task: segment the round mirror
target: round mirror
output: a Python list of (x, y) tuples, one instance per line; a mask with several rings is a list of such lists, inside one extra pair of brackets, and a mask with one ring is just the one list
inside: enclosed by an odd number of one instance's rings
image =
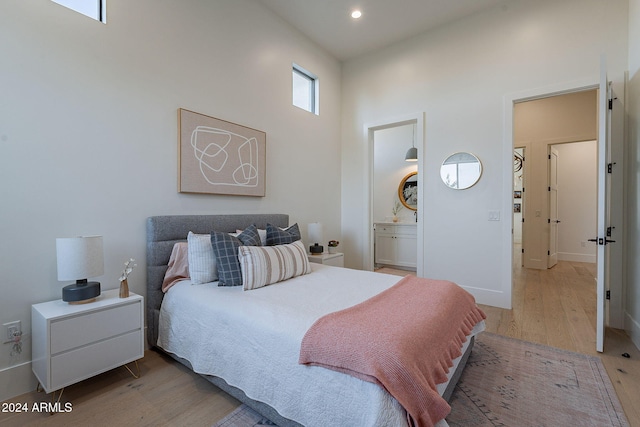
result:
[(474, 185), (479, 179), (482, 173), (482, 166), (480, 160), (473, 154), (465, 152), (460, 152), (450, 155), (442, 164), (440, 172), (442, 181), (449, 187), (455, 189), (467, 189)]
[(401, 203), (407, 208), (411, 210), (417, 211), (417, 188), (418, 190), (417, 172), (411, 172), (402, 179), (398, 188), (398, 196)]

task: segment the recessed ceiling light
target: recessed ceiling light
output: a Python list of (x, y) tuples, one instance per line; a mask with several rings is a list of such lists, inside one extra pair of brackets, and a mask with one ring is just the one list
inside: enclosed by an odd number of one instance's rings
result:
[(351, 16), (352, 18), (357, 19), (361, 17), (362, 16), (362, 12), (359, 10), (354, 10), (353, 12), (352, 10)]

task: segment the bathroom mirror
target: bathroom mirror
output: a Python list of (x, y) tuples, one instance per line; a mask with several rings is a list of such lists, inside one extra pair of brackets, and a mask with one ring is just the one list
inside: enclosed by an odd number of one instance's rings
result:
[(398, 196), (401, 203), (408, 209), (415, 211), (417, 211), (417, 195), (418, 183), (417, 179), (418, 177), (417, 172), (411, 172), (402, 179), (398, 188)]
[(469, 188), (477, 183), (482, 173), (482, 165), (479, 159), (473, 154), (466, 152), (458, 152), (451, 155), (442, 163), (440, 171), (441, 178), (445, 185), (451, 188), (460, 190)]

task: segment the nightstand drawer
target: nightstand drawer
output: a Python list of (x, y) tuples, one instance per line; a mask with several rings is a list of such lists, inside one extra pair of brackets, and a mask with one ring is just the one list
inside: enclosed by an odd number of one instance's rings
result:
[(126, 363), (142, 358), (144, 350), (142, 345), (141, 330), (137, 330), (124, 335), (119, 336), (68, 352), (51, 358), (51, 382), (58, 389), (120, 366)]
[(345, 256), (342, 255), (338, 256), (330, 256), (322, 263), (325, 265), (333, 266), (338, 267), (344, 267), (344, 257)]
[(315, 263), (339, 267), (344, 267), (344, 253), (324, 253), (317, 255), (308, 255), (308, 258), (311, 263)]
[(64, 351), (123, 334), (139, 327), (142, 323), (140, 301), (135, 302), (117, 307), (111, 307), (56, 321), (52, 321), (50, 327), (50, 338), (51, 348), (49, 353), (53, 356)]

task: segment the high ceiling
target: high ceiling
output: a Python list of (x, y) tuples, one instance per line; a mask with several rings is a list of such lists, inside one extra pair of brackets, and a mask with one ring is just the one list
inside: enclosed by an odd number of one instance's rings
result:
[[(473, 14), (479, 11), (504, 2), (506, 0), (257, 0), (295, 27), (340, 60), (346, 60), (389, 45), (421, 33), (427, 30)], [(350, 15), (354, 9), (362, 10), (362, 17), (355, 21)]]

